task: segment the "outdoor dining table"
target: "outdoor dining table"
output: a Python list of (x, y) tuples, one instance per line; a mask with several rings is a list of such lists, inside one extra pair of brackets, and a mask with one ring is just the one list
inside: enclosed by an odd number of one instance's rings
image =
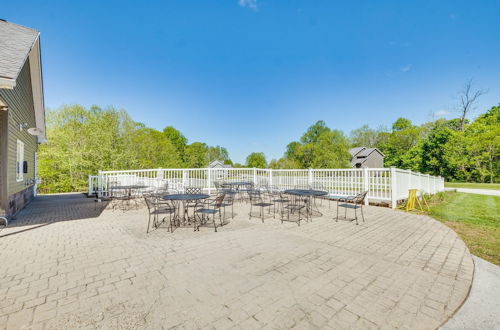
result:
[[(186, 224), (184, 223), (189, 223), (189, 217), (187, 214), (187, 210), (186, 203), (193, 201), (195, 201), (197, 205), (201, 200), (209, 198), (210, 196), (206, 194), (169, 194), (162, 196), (162, 199), (172, 201), (174, 204), (174, 209), (173, 222), (180, 226), (181, 223)], [(181, 211), (181, 203), (182, 205), (182, 216), (180, 215)]]
[(234, 188), (234, 190), (238, 192), (242, 186), (249, 186), (253, 185), (253, 183), (249, 181), (237, 181), (233, 182), (226, 182), (222, 183), (222, 186), (225, 187), (229, 187)]
[[(131, 201), (133, 197), (132, 195), (132, 191), (137, 190), (148, 188), (149, 187), (145, 185), (141, 185), (135, 184), (137, 185), (122, 185), (112, 186), (108, 189), (111, 191), (116, 190), (124, 190), (125, 192), (125, 196), (121, 199), (122, 203), (123, 208), (126, 202), (127, 207), (130, 207), (130, 201)], [(136, 208), (137, 206), (137, 201), (136, 203)]]
[(127, 196), (131, 197), (133, 189), (134, 190), (138, 190), (148, 188), (148, 186), (144, 185), (121, 185), (117, 186), (112, 186), (111, 185), (110, 190), (125, 190), (127, 195)]
[[(288, 189), (290, 190), (285, 190), (284, 193), (295, 196), (301, 197), (305, 197), (306, 204), (308, 215), (311, 216), (313, 215), (313, 202), (314, 198), (317, 197), (323, 196), (328, 194), (328, 192), (326, 191), (310, 189)], [(323, 215), (318, 209), (316, 206), (316, 212), (321, 216)]]

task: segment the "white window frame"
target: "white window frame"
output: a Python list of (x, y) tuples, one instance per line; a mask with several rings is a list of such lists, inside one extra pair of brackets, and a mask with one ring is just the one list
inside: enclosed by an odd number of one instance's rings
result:
[(16, 181), (19, 182), (23, 181), (24, 179), (23, 162), (24, 164), (24, 144), (21, 140), (17, 140), (17, 144), (16, 163)]

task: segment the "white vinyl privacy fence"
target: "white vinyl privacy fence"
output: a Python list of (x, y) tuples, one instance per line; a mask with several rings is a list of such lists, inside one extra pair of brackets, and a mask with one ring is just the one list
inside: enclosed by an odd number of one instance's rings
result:
[(274, 186), (281, 190), (303, 187), (310, 187), (328, 191), (330, 195), (349, 196), (368, 190), (366, 204), (370, 201), (387, 202), (395, 209), (398, 201), (407, 199), (409, 189), (416, 189), (425, 194), (433, 194), (444, 190), (444, 178), (391, 167), (391, 168), (332, 169), (286, 169), (281, 170), (248, 168), (159, 169), (130, 170), (120, 171), (99, 171), (98, 175), (89, 177), (89, 195), (97, 191), (107, 195), (110, 182), (117, 182), (121, 185), (132, 185), (136, 184), (148, 186), (152, 189), (162, 187), (167, 183), (169, 188), (181, 191), (186, 187), (198, 187), (210, 194), (215, 191), (215, 182), (228, 182), (249, 181), (259, 186), (268, 185)]

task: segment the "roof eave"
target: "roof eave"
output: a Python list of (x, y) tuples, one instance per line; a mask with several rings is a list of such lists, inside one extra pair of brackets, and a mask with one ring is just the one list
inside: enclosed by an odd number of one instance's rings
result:
[(46, 142), (46, 135), (45, 114), (43, 86), (40, 45), (39, 34), (29, 54), (30, 66), (32, 89), (34, 106), (35, 118), (36, 127), (40, 129), (43, 133), (38, 136), (38, 141), (41, 143)]
[(16, 85), (16, 81), (15, 79), (7, 78), (0, 77), (0, 88), (9, 89), (13, 89)]

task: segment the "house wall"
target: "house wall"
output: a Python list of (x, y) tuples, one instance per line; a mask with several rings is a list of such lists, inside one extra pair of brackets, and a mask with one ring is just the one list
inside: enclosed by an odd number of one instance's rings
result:
[[(37, 138), (31, 135), (27, 132), (27, 128), (36, 127), (35, 120), (29, 61), (28, 59), (22, 69), (17, 79), (15, 89), (0, 89), (0, 97), (8, 107), (7, 116), (8, 127), (7, 148), (6, 167), (7, 199), (7, 207), (6, 214), (13, 215), (32, 199), (34, 191), (33, 182), (35, 171), (35, 153), (37, 149)], [(16, 181), (16, 170), (17, 140), (24, 142), (24, 160), (28, 162), (28, 173), (24, 173), (23, 181)], [(27, 123), (27, 127), (20, 130), (19, 123)]]
[[(6, 111), (0, 110), (0, 216), (3, 216), (7, 214), (8, 197), (7, 190), (7, 168), (6, 170), (7, 162), (7, 155), (8, 141), (7, 137), (8, 127), (8, 112)], [(2, 103), (2, 99), (0, 97), (0, 103)]]
[(384, 158), (381, 154), (376, 151), (374, 151), (368, 156), (366, 161), (363, 163), (362, 167), (375, 168), (383, 168), (384, 166)]

